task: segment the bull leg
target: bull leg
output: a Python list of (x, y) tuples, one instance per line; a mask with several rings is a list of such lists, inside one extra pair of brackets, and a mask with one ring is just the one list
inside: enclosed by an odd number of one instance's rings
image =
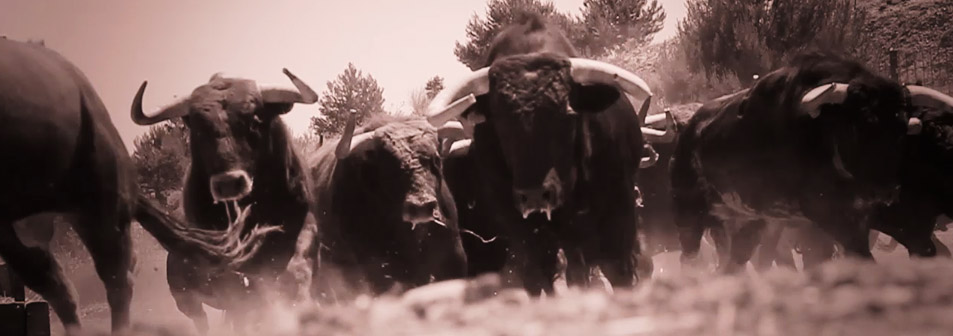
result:
[(513, 251), (515, 255), (513, 257), (517, 262), (516, 267), (524, 287), (531, 296), (538, 296), (544, 293), (551, 296), (555, 294), (554, 283), (559, 267), (558, 248), (556, 247), (553, 239), (533, 239), (533, 242), (525, 242), (515, 243)]
[(761, 236), (761, 243), (751, 261), (757, 271), (762, 272), (769, 270), (778, 258), (778, 244), (781, 238), (784, 229), (783, 225), (776, 224), (772, 225), (767, 225), (766, 228)]
[(801, 247), (803, 269), (806, 270), (812, 268), (832, 259), (835, 252), (835, 241), (825, 232), (814, 226), (803, 229), (801, 234), (797, 239), (798, 243)]
[(640, 252), (636, 229), (637, 223), (635, 213), (630, 210), (610, 220), (610, 230), (605, 230), (606, 234), (601, 239), (603, 255), (599, 264), (601, 270), (612, 286), (614, 290), (632, 287), (639, 280), (636, 278), (637, 258)]
[(75, 290), (64, 274), (63, 270), (48, 250), (37, 247), (29, 247), (25, 245), (18, 239), (11, 222), (0, 222), (0, 255), (11, 267), (22, 280), (27, 287), (39, 294), (46, 300), (62, 322), (69, 335), (78, 331), (81, 326), (77, 312), (76, 294)]
[(837, 223), (833, 222), (826, 225), (824, 227), (834, 240), (841, 244), (844, 248), (845, 255), (869, 260), (873, 260), (873, 256), (870, 251), (869, 246), (869, 231), (865, 225), (860, 225), (855, 221), (846, 221), (842, 222), (838, 221)]
[(312, 300), (311, 291), (313, 279), (315, 261), (316, 261), (318, 250), (317, 242), (315, 238), (317, 231), (317, 223), (312, 215), (308, 215), (305, 224), (300, 232), (297, 240), (294, 254), (289, 261), (287, 268), (287, 273), (290, 273), (294, 281), (296, 287), (292, 296), (297, 302), (309, 302)]
[(116, 331), (128, 327), (130, 320), (130, 306), (133, 293), (133, 273), (136, 261), (132, 245), (130, 233), (131, 214), (125, 213), (117, 207), (92, 214), (81, 216), (73, 223), (73, 227), (86, 246), (93, 260), (96, 271), (105, 286), (108, 301), (111, 311), (112, 331)]
[(720, 266), (730, 262), (731, 247), (731, 240), (722, 223), (718, 220), (714, 218), (709, 218), (710, 221), (718, 224), (710, 225), (708, 227), (708, 234), (711, 239), (711, 243), (715, 251), (717, 260), (714, 263), (720, 267)]
[(590, 281), (590, 267), (588, 267), (583, 250), (579, 248), (565, 248), (563, 251), (566, 260), (566, 283), (568, 287), (588, 288)]
[[(208, 318), (201, 301), (189, 292), (185, 290), (178, 290), (172, 289), (172, 295), (178, 309), (184, 314), (191, 319), (197, 331), (202, 335), (207, 335), (209, 329)], [(226, 310), (226, 317), (228, 313)]]
[(767, 224), (762, 219), (741, 224), (741, 229), (731, 234), (730, 254), (729, 259), (723, 264), (719, 266), (723, 273), (732, 274), (743, 270), (754, 251), (760, 243), (761, 235)]

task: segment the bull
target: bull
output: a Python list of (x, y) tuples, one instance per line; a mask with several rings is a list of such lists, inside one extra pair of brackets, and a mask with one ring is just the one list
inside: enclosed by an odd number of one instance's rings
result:
[(438, 149), (438, 133), (450, 131), (446, 128), (438, 130), (420, 118), (376, 116), (355, 132), (355, 117), (352, 113), (341, 138), (336, 141), (329, 141), (310, 157), (308, 163), (314, 183), (315, 209), (320, 234), (317, 243), (320, 265), (316, 270), (316, 297), (343, 300), (346, 296), (329, 287), (335, 273), (343, 275), (348, 289), (376, 294), (419, 286), (432, 282), (463, 277), (466, 273), (466, 259), (460, 238), (455, 204), (443, 178), (440, 153)]
[[(235, 319), (240, 322), (242, 311), (253, 304), (232, 299), (247, 297), (250, 301), (258, 291), (247, 287), (253, 284), (277, 284), (279, 276), (284, 274), (293, 256), (306, 259), (308, 255), (296, 247), (299, 236), (314, 235), (314, 223), (308, 223), (311, 203), (310, 181), (302, 160), (293, 145), (291, 134), (280, 116), (290, 111), (295, 103), (314, 104), (318, 95), (305, 83), (289, 71), (283, 69), (295, 88), (259, 84), (253, 80), (213, 75), (207, 83), (194, 89), (191, 95), (179, 99), (147, 115), (142, 108), (144, 93), (148, 82), (143, 82), (136, 94), (131, 110), (131, 117), (138, 125), (149, 125), (175, 118), (181, 118), (189, 128), (191, 159), (183, 190), (183, 208), (189, 222), (202, 229), (225, 229), (243, 213), (242, 223), (267, 223), (282, 230), (265, 239), (257, 256), (248, 261), (241, 270), (242, 274), (231, 272), (220, 273), (195, 262), (193, 254), (170, 253), (167, 260), (167, 279), (178, 309), (192, 319), (199, 331), (205, 333), (208, 325), (203, 303), (238, 314)], [(308, 276), (311, 270), (297, 271), (300, 292), (309, 293)], [(294, 267), (310, 267), (311, 261), (301, 260), (293, 263)]]
[(726, 231), (730, 243), (729, 260), (721, 265), (724, 272), (737, 271), (749, 260), (764, 230), (779, 231), (778, 226), (816, 225), (842, 246), (847, 255), (870, 259), (867, 219), (877, 205), (894, 201), (897, 197), (903, 149), (908, 134), (919, 133), (919, 119), (907, 117), (914, 106), (943, 104), (945, 98), (935, 91), (920, 86), (906, 86), (874, 74), (856, 62), (832, 55), (810, 53), (797, 56), (789, 65), (760, 78), (753, 87), (706, 103), (694, 114), (678, 137), (671, 169), (671, 180), (684, 263), (693, 264), (704, 228), (719, 227)]
[(435, 97), (428, 109), (428, 121), (439, 126), (456, 117), (473, 136), (466, 153), (473, 165), (474, 192), (477, 206), (492, 218), (488, 225), (507, 240), (508, 250), (524, 288), (531, 294), (553, 293), (553, 281), (559, 270), (558, 250), (564, 249), (567, 261), (567, 282), (572, 285), (587, 285), (591, 267), (599, 266), (614, 287), (633, 286), (639, 247), (636, 238), (636, 176), (643, 154), (644, 143), (640, 120), (647, 114), (651, 93), (645, 82), (630, 72), (605, 63), (580, 58), (565, 36), (556, 28), (537, 15), (529, 15), (502, 30), (490, 46), (486, 64), (458, 83), (453, 83)]
[[(130, 234), (130, 222), (135, 219), (171, 253), (187, 254), (216, 264), (238, 262), (252, 256), (263, 231), (255, 231), (244, 240), (239, 240), (233, 231), (224, 237), (221, 233), (191, 230), (160, 209), (140, 191), (133, 163), (99, 96), (83, 72), (61, 55), (40, 45), (1, 39), (0, 47), (0, 130), (0, 185), (4, 186), (0, 194), (0, 255), (22, 279), (25, 285), (46, 299), (68, 332), (81, 330), (75, 291), (55, 259), (47, 249), (25, 245), (15, 232), (13, 223), (37, 213), (51, 212), (64, 214), (86, 247), (106, 288), (113, 331), (123, 329), (129, 325), (135, 260)], [(25, 230), (37, 230), (27, 220)]]

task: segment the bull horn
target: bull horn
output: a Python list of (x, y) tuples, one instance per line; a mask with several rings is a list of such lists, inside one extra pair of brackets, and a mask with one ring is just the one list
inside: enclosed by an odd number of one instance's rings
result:
[(662, 128), (666, 128), (674, 124), (674, 118), (672, 113), (670, 109), (665, 109), (664, 113), (660, 114), (648, 115), (644, 122), (645, 126), (653, 125), (654, 126), (662, 121), (666, 121), (666, 124)]
[(461, 122), (457, 121), (449, 121), (440, 127), (439, 127), (437, 131), (439, 139), (447, 139), (451, 141), (455, 141), (461, 139), (463, 139), (467, 137), (464, 126)]
[(447, 153), (446, 157), (457, 157), (462, 156), (467, 154), (471, 144), (473, 140), (469, 139), (465, 139), (463, 140), (458, 140), (453, 143)]
[(144, 81), (138, 90), (131, 107), (131, 118), (136, 124), (146, 126), (174, 118), (187, 115), (189, 111), (188, 98), (184, 97), (177, 100), (171, 104), (161, 108), (151, 114), (145, 114), (142, 108), (142, 100), (148, 81)]
[(283, 68), (283, 72), (291, 81), (296, 89), (290, 89), (275, 85), (259, 85), (259, 89), (261, 93), (262, 101), (266, 103), (288, 103), (315, 104), (318, 100), (318, 95), (302, 80), (290, 72), (287, 68)]
[(643, 156), (640, 161), (639, 168), (648, 168), (654, 166), (657, 162), (659, 158), (659, 155), (650, 144), (645, 144), (643, 147), (644, 151), (648, 151), (648, 156)]
[(806, 93), (802, 98), (800, 107), (802, 111), (808, 114), (812, 118), (817, 118), (820, 113), (819, 106), (826, 104), (841, 104), (846, 99), (848, 87), (848, 84), (838, 83), (831, 83), (818, 86)]
[(662, 131), (651, 128), (646, 127), (642, 127), (641, 130), (644, 137), (648, 142), (653, 143), (669, 143), (674, 140), (675, 136), (674, 132), (669, 129)]
[(346, 157), (349, 153), (351, 149), (351, 143), (356, 125), (356, 119), (357, 111), (350, 108), (347, 122), (344, 130), (336, 148), (335, 153), (338, 158), (342, 158)]
[(582, 58), (570, 58), (571, 66), (571, 75), (573, 80), (581, 84), (598, 84), (617, 85), (626, 93), (640, 100), (644, 101), (651, 98), (653, 95), (646, 82), (636, 75), (624, 69), (608, 63)]
[(914, 85), (908, 85), (907, 88), (910, 92), (912, 104), (919, 107), (928, 107), (937, 109), (948, 112), (953, 112), (953, 97), (927, 87)]
[(338, 160), (344, 159), (357, 148), (364, 145), (369, 141), (373, 139), (374, 133), (373, 131), (362, 133), (354, 137), (354, 132), (356, 125), (356, 119), (357, 111), (352, 108), (349, 112), (349, 118), (345, 127), (345, 129), (335, 149), (335, 153)]
[(462, 114), (467, 108), (476, 102), (476, 97), (485, 94), (489, 91), (489, 79), (488, 74), (489, 68), (486, 67), (472, 72), (462, 79), (447, 87), (434, 97), (427, 109), (427, 119), (433, 126), (438, 127)]

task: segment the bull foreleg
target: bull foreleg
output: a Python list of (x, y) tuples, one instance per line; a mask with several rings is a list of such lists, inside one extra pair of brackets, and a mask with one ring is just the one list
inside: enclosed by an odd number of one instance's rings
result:
[(526, 240), (514, 239), (513, 250), (513, 257), (516, 262), (515, 266), (519, 275), (524, 288), (533, 296), (537, 296), (543, 293), (550, 295), (555, 295), (554, 283), (559, 268), (558, 247), (555, 243), (555, 239), (542, 239), (543, 231), (538, 234), (526, 236)]
[(731, 233), (730, 240), (730, 257), (720, 267), (723, 273), (736, 273), (743, 270), (755, 250), (760, 243), (763, 231), (767, 224), (762, 219), (745, 223), (741, 225), (739, 230)]
[(296, 241), (295, 251), (287, 266), (286, 273), (290, 273), (294, 281), (294, 288), (292, 296), (296, 302), (303, 303), (312, 301), (311, 292), (312, 284), (315, 270), (314, 268), (317, 257), (318, 249), (316, 237), (317, 233), (317, 223), (314, 217), (309, 213)]

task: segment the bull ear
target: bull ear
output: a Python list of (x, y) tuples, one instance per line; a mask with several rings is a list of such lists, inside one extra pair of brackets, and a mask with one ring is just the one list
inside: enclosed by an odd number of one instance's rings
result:
[(621, 96), (620, 90), (613, 86), (601, 84), (589, 85), (584, 85), (574, 84), (570, 96), (569, 104), (572, 109), (578, 112), (585, 113), (595, 113), (603, 111), (607, 109), (615, 103)]

